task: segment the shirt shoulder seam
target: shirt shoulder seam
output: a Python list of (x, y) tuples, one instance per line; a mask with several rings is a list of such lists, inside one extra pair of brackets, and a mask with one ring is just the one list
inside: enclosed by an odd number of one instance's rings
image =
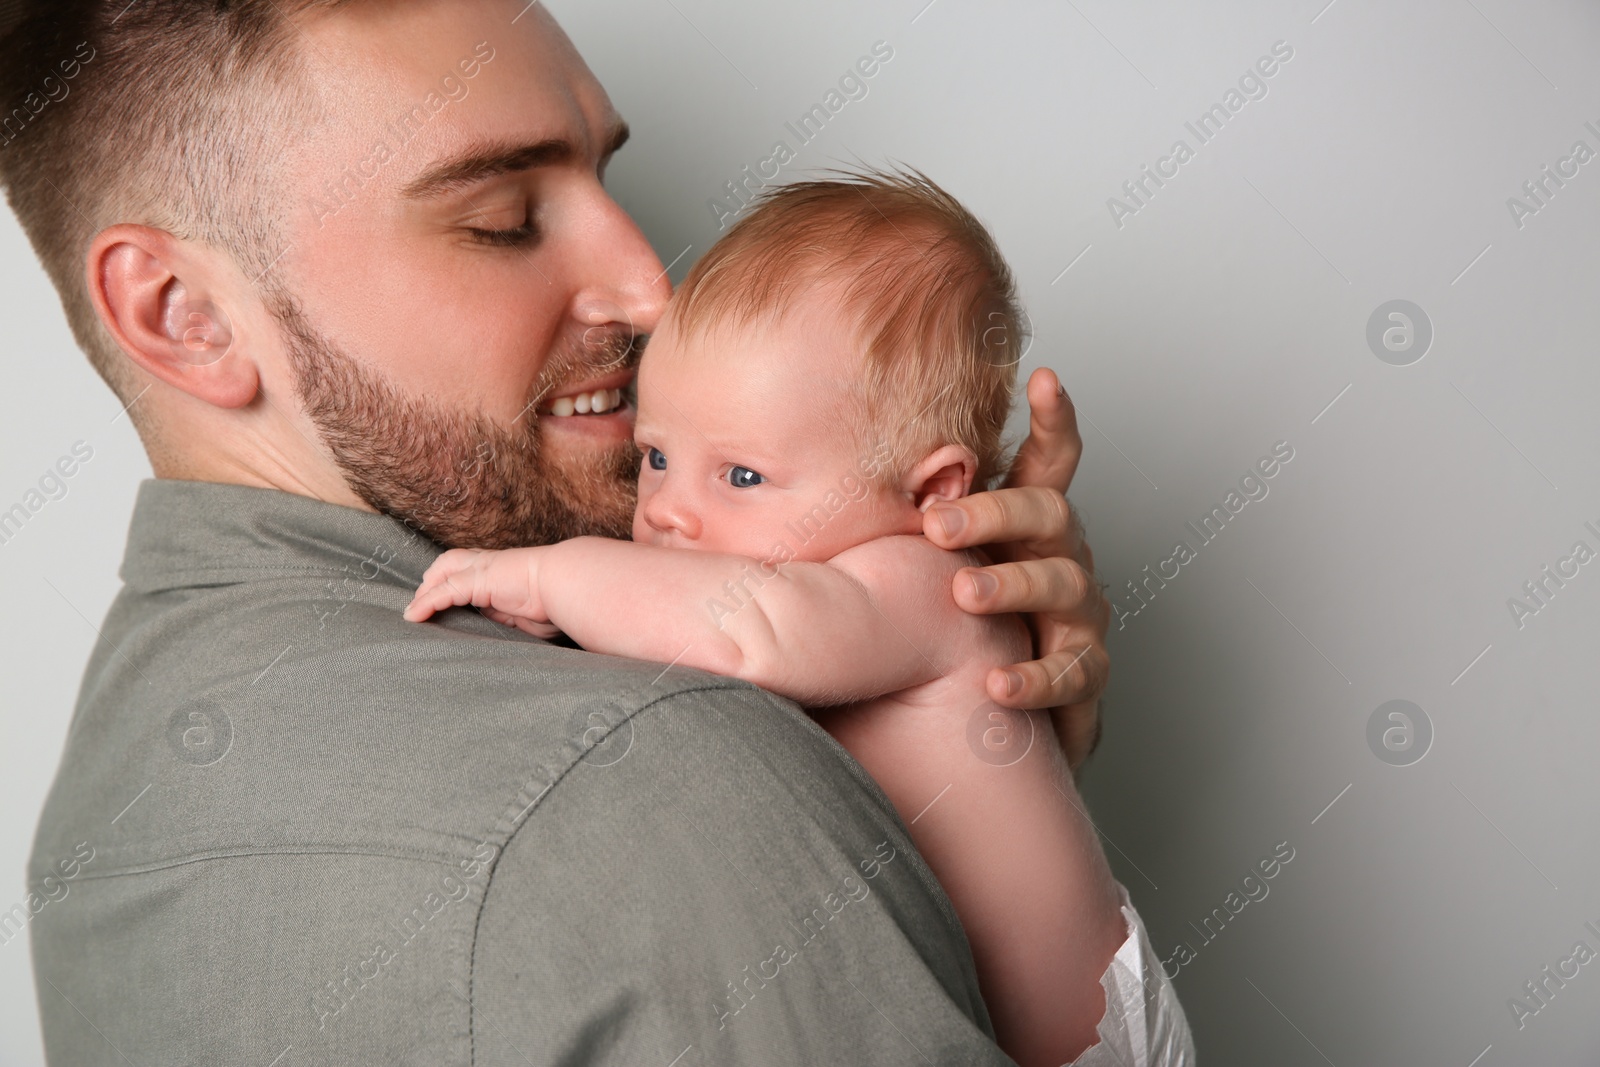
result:
[(81, 881), (97, 880), (145, 874), (209, 861), (283, 855), (296, 856), (325, 855), (341, 855), (408, 860), (453, 865), (458, 857), (434, 851), (335, 845), (296, 844), (283, 846), (251, 845), (215, 848), (80, 874)]

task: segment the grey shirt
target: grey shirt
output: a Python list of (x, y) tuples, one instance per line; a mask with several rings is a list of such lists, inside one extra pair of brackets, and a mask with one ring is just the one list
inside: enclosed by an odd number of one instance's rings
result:
[(399, 614), (439, 547), (390, 518), (266, 489), (152, 479), (139, 489), (117, 596), (87, 667), (61, 766), (40, 823), (29, 868), (31, 936), (46, 1048), (54, 1065), (418, 1065), (1009, 1064), (997, 1047), (960, 922), (883, 794), (854, 761), (794, 705), (734, 679), (592, 654), (531, 638), (459, 608), (418, 626)]

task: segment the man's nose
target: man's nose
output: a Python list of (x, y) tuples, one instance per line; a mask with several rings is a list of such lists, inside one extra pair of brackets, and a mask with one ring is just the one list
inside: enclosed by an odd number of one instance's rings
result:
[(585, 282), (574, 296), (574, 316), (590, 327), (615, 323), (636, 337), (654, 331), (671, 293), (671, 286), (661, 261), (632, 218), (603, 190), (596, 198), (583, 244), (588, 260), (584, 272)]

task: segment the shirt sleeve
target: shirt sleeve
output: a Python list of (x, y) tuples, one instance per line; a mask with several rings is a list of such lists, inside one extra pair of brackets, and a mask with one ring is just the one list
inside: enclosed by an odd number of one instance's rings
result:
[(636, 713), (618, 700), (621, 726), (602, 715), (593, 728), (611, 730), (606, 748), (524, 789), (538, 799), (506, 841), (488, 881), (461, 988), (471, 992), (475, 1067), (678, 1063), (678, 1067), (808, 1067), (819, 1064), (869, 1064), (873, 1067), (1015, 1067), (997, 1044), (961, 922), (885, 796), (803, 711), (753, 688), (708, 678), (705, 688), (664, 695)]
[(1186, 1016), (1150, 942), (1144, 926), (1124, 887), (1118, 882), (1118, 891), (1128, 935), (1100, 980), (1106, 996), (1106, 1011), (1097, 1028), (1101, 1041), (1083, 1052), (1069, 1067), (1194, 1067), (1196, 1055)]

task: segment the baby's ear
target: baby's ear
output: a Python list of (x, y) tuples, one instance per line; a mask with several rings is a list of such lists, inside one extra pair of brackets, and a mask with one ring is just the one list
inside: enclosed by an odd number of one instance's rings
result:
[(933, 452), (911, 468), (902, 481), (901, 487), (919, 511), (925, 511), (935, 503), (959, 499), (969, 494), (976, 472), (976, 459), (970, 451), (958, 445), (946, 445)]

